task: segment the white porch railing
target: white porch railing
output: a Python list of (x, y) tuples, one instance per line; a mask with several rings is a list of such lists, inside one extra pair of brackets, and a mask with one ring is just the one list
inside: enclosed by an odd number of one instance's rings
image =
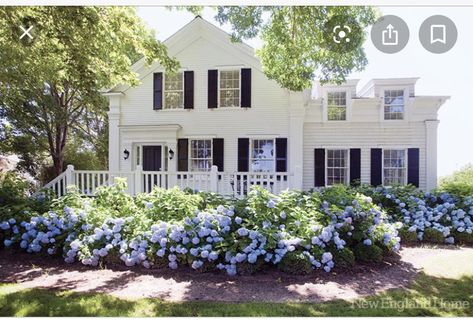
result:
[(246, 195), (249, 191), (250, 187), (256, 185), (268, 190), (273, 193), (277, 194), (286, 189), (291, 188), (291, 181), (294, 176), (286, 172), (263, 173), (259, 172), (218, 172), (216, 166), (212, 166), (211, 171), (205, 172), (181, 172), (159, 171), (143, 171), (139, 165), (135, 171), (114, 173), (107, 171), (74, 170), (73, 166), (69, 165), (66, 171), (42, 188), (45, 189), (51, 189), (58, 196), (62, 196), (66, 193), (68, 185), (75, 185), (82, 194), (89, 196), (94, 195), (98, 187), (113, 184), (114, 177), (123, 177), (127, 179), (128, 192), (133, 195), (143, 192), (149, 192), (156, 186), (167, 189), (177, 186), (181, 189), (189, 188), (193, 190), (213, 192), (228, 196), (241, 197)]

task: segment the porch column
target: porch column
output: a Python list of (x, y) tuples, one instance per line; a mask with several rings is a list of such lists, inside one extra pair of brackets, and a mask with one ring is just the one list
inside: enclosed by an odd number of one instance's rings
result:
[(426, 190), (429, 191), (437, 187), (437, 130), (439, 122), (438, 120), (425, 120), (426, 134), (425, 160), (426, 164)]
[(108, 114), (109, 124), (109, 172), (119, 172), (120, 164), (120, 137), (119, 133), (120, 111), (120, 99), (121, 93), (108, 93), (104, 95), (109, 97), (109, 110)]
[(303, 134), (305, 110), (304, 105), (304, 96), (302, 92), (290, 92), (289, 109), (290, 113), (289, 118), (289, 142), (288, 157), (289, 171), (292, 176), (292, 180), (290, 182), (290, 189), (303, 189)]
[[(175, 139), (167, 141), (168, 153), (168, 168), (167, 170), (169, 174), (170, 172), (168, 179), (168, 187), (171, 188), (177, 185), (177, 174), (176, 176), (177, 168), (177, 160), (178, 156), (177, 149), (177, 139)], [(172, 150), (174, 152), (173, 159), (169, 159), (170, 152), (168, 152)]]

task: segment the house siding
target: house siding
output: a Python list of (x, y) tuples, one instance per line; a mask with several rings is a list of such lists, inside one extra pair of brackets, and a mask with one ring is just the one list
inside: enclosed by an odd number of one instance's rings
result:
[[(124, 127), (175, 124), (179, 124), (181, 128), (176, 135), (181, 138), (192, 137), (217, 137), (225, 139), (225, 171), (237, 171), (237, 138), (242, 137), (288, 137), (288, 126), (289, 106), (288, 91), (281, 88), (273, 81), (267, 79), (259, 68), (249, 66), (235, 54), (227, 51), (205, 39), (200, 38), (176, 56), (184, 69), (194, 71), (194, 110), (164, 110), (156, 111), (152, 109), (153, 99), (153, 72), (161, 71), (158, 65), (155, 70), (149, 70), (141, 81), (141, 85), (127, 90), (121, 100), (120, 126)], [(221, 66), (234, 66), (238, 69), (252, 67), (252, 108), (239, 108), (238, 107), (209, 109), (207, 105), (207, 80), (208, 70), (217, 68)], [(130, 141), (135, 139), (122, 132), (120, 145), (123, 150)], [(120, 167), (121, 171), (131, 170), (131, 163), (121, 159)], [(157, 142), (160, 134), (156, 133), (145, 133), (143, 140), (151, 140), (154, 135)]]
[[(165, 110), (153, 110), (153, 73), (165, 72), (157, 62), (149, 66), (138, 64), (136, 68), (141, 84), (135, 87), (121, 85), (111, 90), (109, 119), (110, 123), (110, 170), (124, 172), (133, 171), (136, 158), (135, 149), (138, 144), (160, 144), (177, 152), (177, 139), (220, 138), (224, 140), (225, 172), (234, 172), (238, 170), (238, 138), (287, 138), (287, 171), (297, 175), (293, 182), (297, 188), (310, 189), (314, 187), (314, 148), (360, 148), (360, 177), (362, 183), (370, 183), (370, 148), (419, 148), (419, 186), (424, 189), (434, 188), (436, 180), (437, 127), (437, 111), (446, 98), (433, 96), (415, 97), (414, 84), (417, 79), (384, 79), (371, 82), (357, 94), (357, 79), (341, 85), (318, 86), (319, 99), (310, 99), (308, 92), (291, 92), (282, 88), (263, 74), (261, 66), (251, 49), (245, 45), (231, 42), (227, 34), (199, 18), (192, 22), (165, 42), (170, 55), (180, 60), (182, 71), (194, 71), (193, 109)], [(208, 108), (208, 70), (251, 68), (251, 108)], [(383, 121), (383, 90), (392, 86), (405, 89), (405, 120)], [(326, 121), (326, 94), (328, 90), (347, 90), (347, 121)], [(177, 169), (177, 159), (167, 161), (170, 171)], [(133, 153), (126, 161), (121, 154), (126, 149)]]
[(341, 125), (341, 124), (336, 125), (320, 123), (305, 123), (304, 128), (303, 161), (303, 188), (307, 190), (314, 187), (314, 149), (319, 148), (361, 148), (361, 166), (360, 170), (362, 183), (370, 183), (370, 148), (420, 148), (420, 158), (419, 169), (420, 171), (419, 186), (424, 189), (426, 184), (425, 149), (425, 129), (423, 124), (412, 124), (403, 126), (399, 125), (387, 127), (371, 123), (362, 123)]

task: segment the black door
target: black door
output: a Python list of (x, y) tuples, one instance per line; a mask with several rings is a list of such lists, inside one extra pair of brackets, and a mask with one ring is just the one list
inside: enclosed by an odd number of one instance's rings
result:
[(162, 147), (158, 145), (159, 146), (143, 146), (143, 171), (161, 171), (162, 169)]

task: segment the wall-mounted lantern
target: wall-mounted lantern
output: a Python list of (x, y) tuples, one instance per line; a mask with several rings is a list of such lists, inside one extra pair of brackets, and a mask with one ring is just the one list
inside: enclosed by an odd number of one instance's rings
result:
[(130, 154), (130, 153), (126, 148), (123, 152), (124, 158), (124, 160), (127, 160), (129, 158)]
[(169, 154), (169, 159), (172, 160), (174, 156), (174, 152), (171, 148), (168, 152)]

